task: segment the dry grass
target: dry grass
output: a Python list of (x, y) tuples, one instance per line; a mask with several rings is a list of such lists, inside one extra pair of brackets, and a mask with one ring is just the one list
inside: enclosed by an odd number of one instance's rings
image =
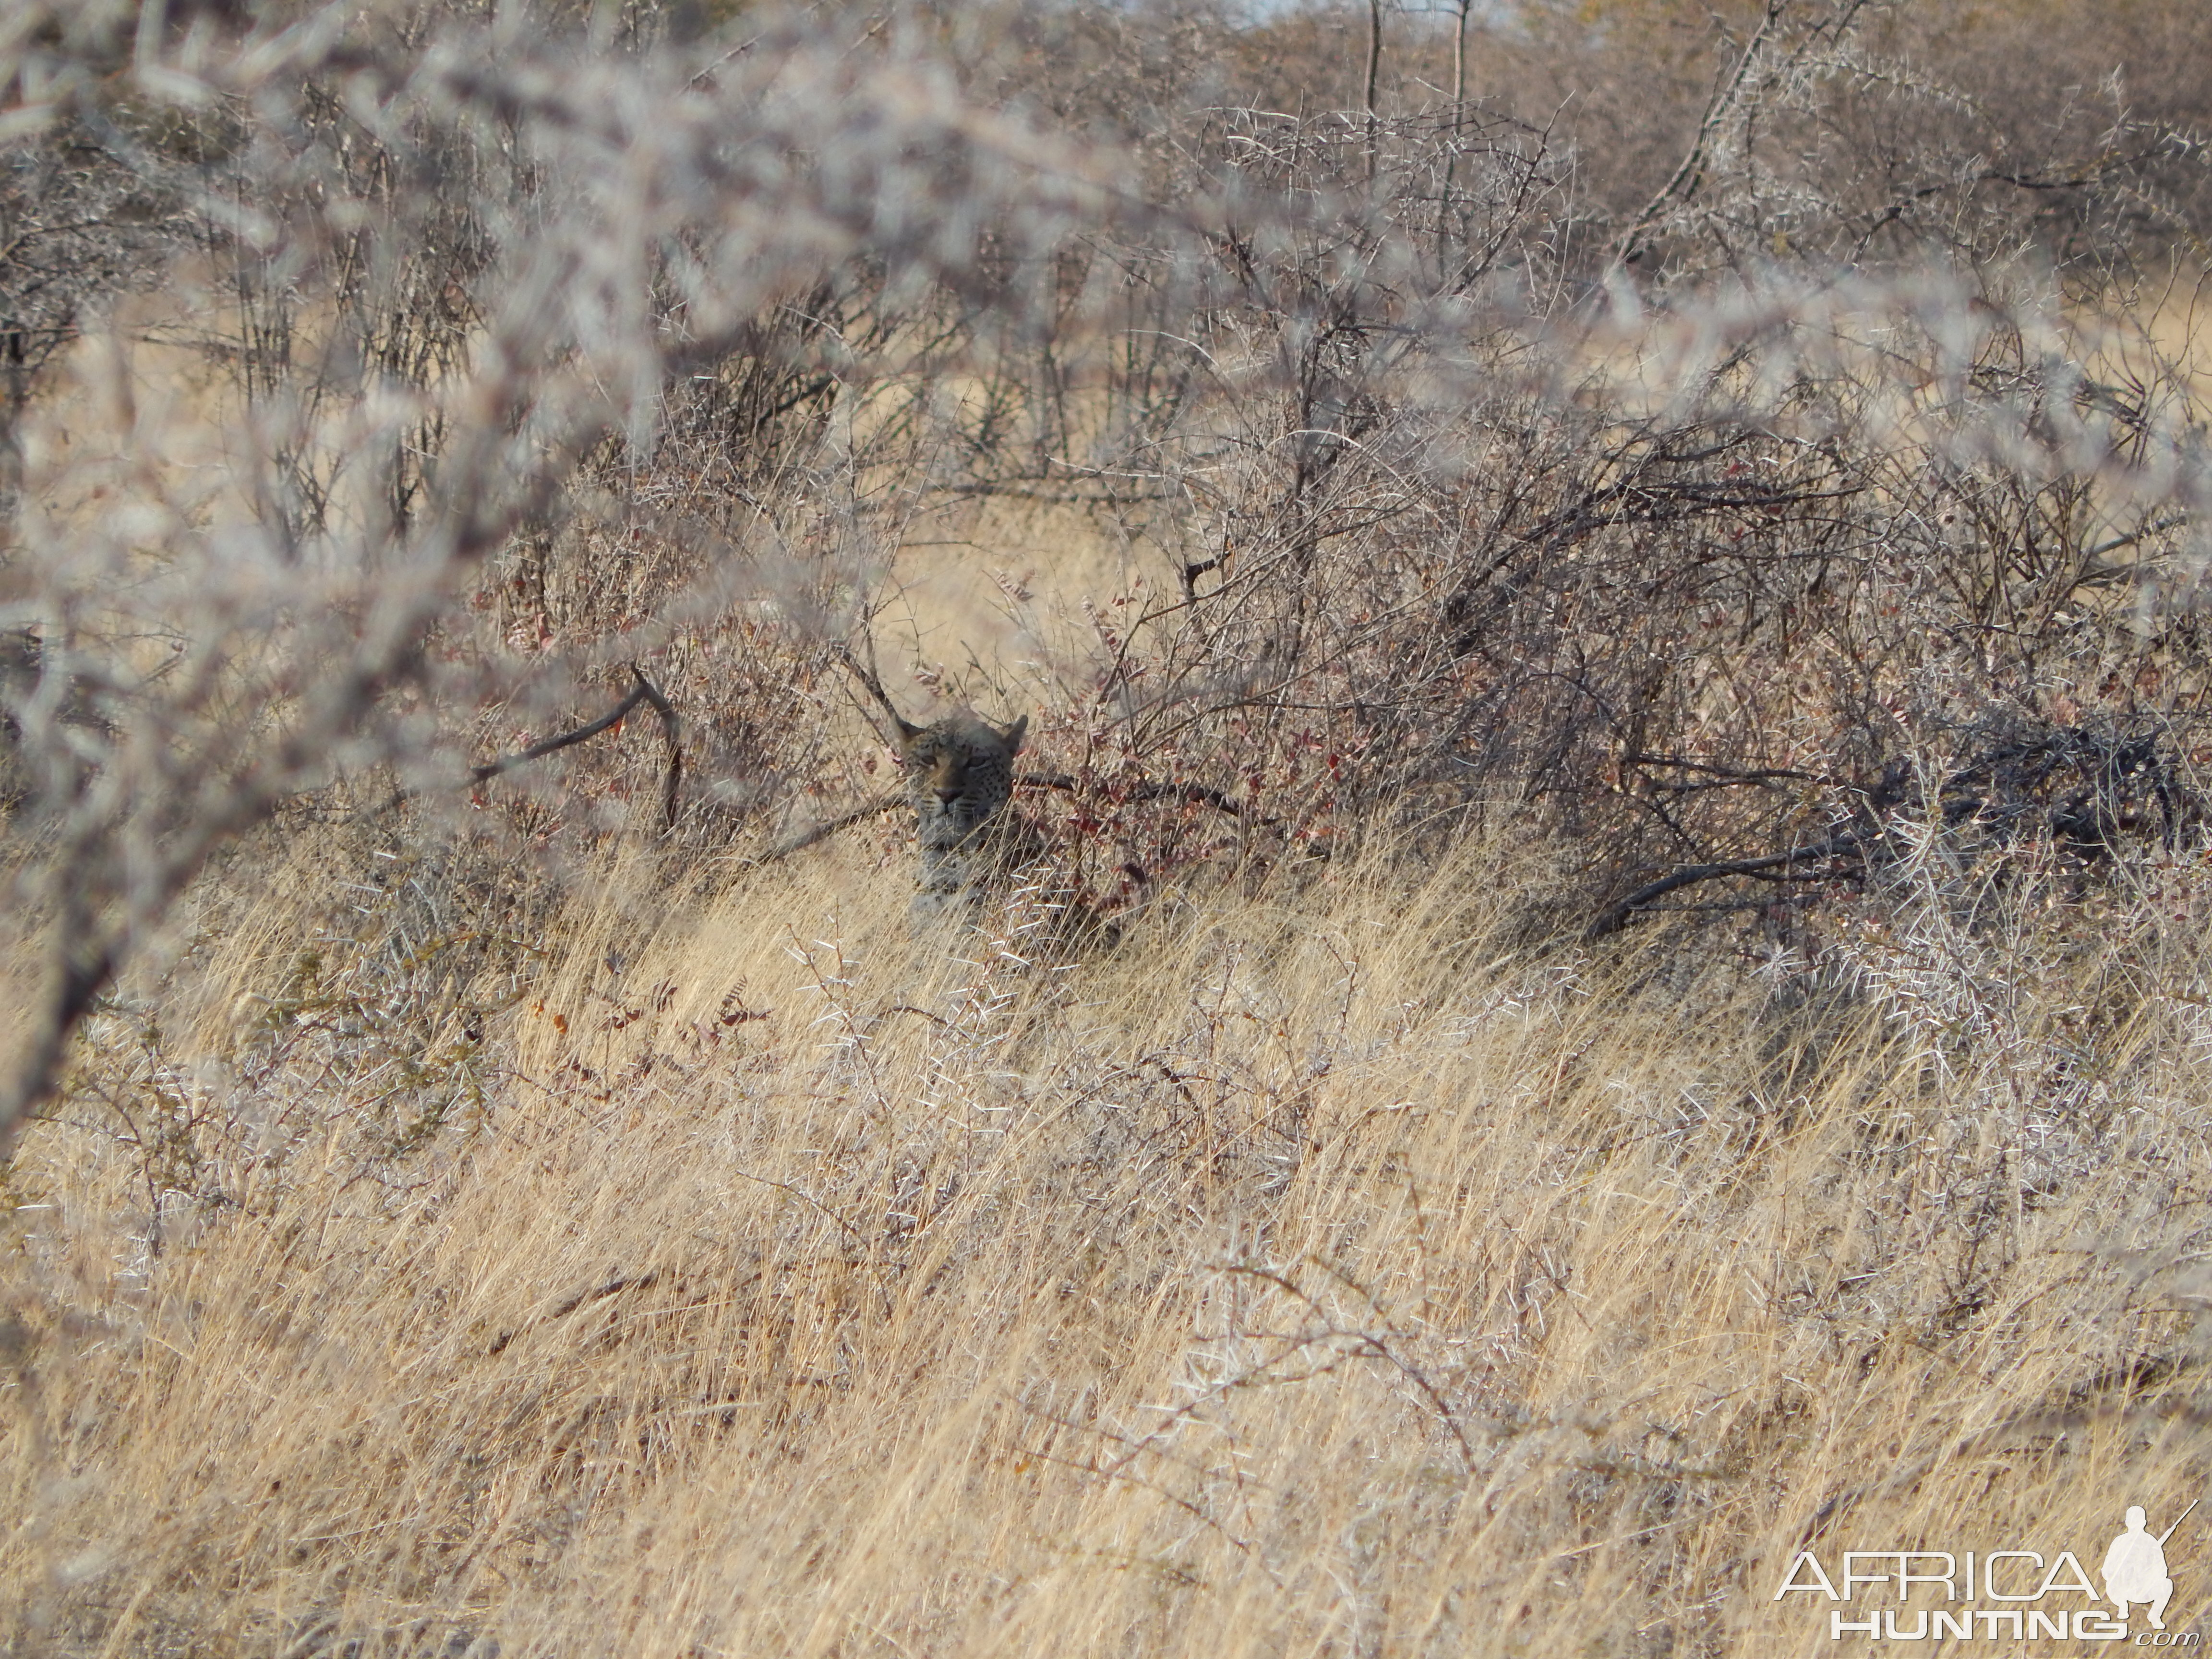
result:
[[(1971, 1043), (1993, 988), (1928, 939), (1863, 949), (1856, 995), (1729, 960), (1595, 957), (1527, 944), (1543, 871), (1475, 847), (1426, 876), (1374, 864), (1249, 898), (1165, 902), (1118, 954), (1050, 972), (981, 939), (970, 962), (920, 957), (900, 925), (902, 878), (848, 848), (738, 878), (612, 860), (546, 926), (526, 971), (489, 966), (416, 1006), (418, 1076), (349, 1074), (373, 999), (344, 939), (324, 940), (320, 999), (299, 994), (298, 946), (343, 845), (301, 839), (218, 939), (184, 956), (171, 1006), (232, 1012), (152, 1040), (118, 1012), (96, 1029), (69, 1109), (27, 1138), (11, 1176), (5, 1607), (8, 1652), (376, 1654), (1550, 1653), (1829, 1651), (1824, 1607), (1768, 1599), (1796, 1549), (2061, 1547), (2094, 1561), (2126, 1501), (2171, 1517), (2212, 1474), (2192, 1384), (2208, 1158), (2194, 1012), (2104, 984), (2112, 957), (2079, 951)], [(149, 1113), (165, 1089), (198, 1139), (197, 1188), (156, 1194), (100, 1095)], [(2197, 1615), (2203, 1581), (2185, 1574), (2170, 1626)]]

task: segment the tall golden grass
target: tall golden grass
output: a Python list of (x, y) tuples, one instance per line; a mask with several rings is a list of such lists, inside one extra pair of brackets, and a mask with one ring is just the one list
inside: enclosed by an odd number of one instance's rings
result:
[[(2072, 1548), (2090, 1567), (2130, 1502), (2165, 1526), (2212, 1475), (2197, 1389), (2208, 1158), (2201, 1011), (2160, 994), (2196, 964), (2083, 918), (2072, 946), (1988, 971), (1933, 909), (1921, 934), (1860, 939), (1849, 972), (1651, 947), (1608, 957), (1553, 941), (1542, 858), (1492, 842), (1425, 872), (1379, 854), (1249, 894), (1165, 896), (1113, 954), (1055, 966), (986, 931), (946, 953), (907, 935), (902, 869), (839, 843), (763, 869), (675, 872), (610, 854), (513, 957), (392, 1012), (452, 938), (423, 937), (386, 981), (331, 924), (356, 846), (295, 835), (179, 949), (160, 1028), (127, 1000), (91, 1029), (64, 1109), (27, 1136), (8, 1181), (3, 1638), (10, 1654), (679, 1655), (1831, 1653), (1826, 1601), (1772, 1595), (1798, 1550)], [(2172, 1539), (2179, 1632), (2205, 1606), (2203, 1525)], [(362, 1061), (385, 1016), (416, 1021), (409, 1060)], [(149, 1176), (164, 1122), (191, 1182), (164, 1192)]]

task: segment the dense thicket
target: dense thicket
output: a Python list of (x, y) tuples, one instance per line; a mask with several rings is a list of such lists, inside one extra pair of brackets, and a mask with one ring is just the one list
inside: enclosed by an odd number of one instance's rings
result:
[[(9, 759), (32, 888), (59, 942), (52, 1032), (68, 1030), (217, 848), (279, 811), (356, 812), (399, 785), (439, 800), (471, 761), (588, 715), (635, 659), (683, 716), (693, 780), (668, 833), (702, 848), (746, 842), (848, 807), (874, 788), (839, 665), (855, 646), (955, 696), (1038, 710), (1040, 811), (1081, 826), (1091, 882), (1117, 904), (1201, 866), (1253, 878), (1384, 831), (1425, 848), (1499, 815), (1565, 847), (1599, 933), (1674, 895), (1788, 919), (1881, 882), (1920, 835), (2077, 876), (2196, 833), (2201, 428), (2191, 352), (2208, 195), (2197, 106), (2207, 25), (2191, 7), (1963, 9), (1780, 0), (1761, 8), (1531, 8), (1463, 33), (1449, 15), (1068, 6), (781, 13), (751, 7), (16, 7), (0, 319), (23, 389), (77, 332), (108, 342), (78, 374), (129, 436), (112, 454), (17, 410), (23, 485), (6, 555)], [(1119, 577), (1056, 617), (1001, 572), (1013, 635), (898, 629), (911, 547), (1017, 508), (1115, 552)], [(499, 800), (501, 830), (548, 847), (604, 831), (623, 798), (660, 799), (657, 755), (580, 749)], [(136, 407), (131, 342), (199, 354), (194, 406)], [(226, 457), (216, 483), (180, 431), (217, 404)], [(51, 1081), (52, 1042), (37, 1044), (18, 1106)]]

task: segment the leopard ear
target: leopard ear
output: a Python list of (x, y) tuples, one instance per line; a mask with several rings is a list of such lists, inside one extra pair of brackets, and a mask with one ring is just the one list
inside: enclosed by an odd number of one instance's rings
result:
[(1018, 754), (1024, 740), (1028, 725), (1028, 716), (1024, 714), (1006, 727), (1000, 734), (1010, 756)]

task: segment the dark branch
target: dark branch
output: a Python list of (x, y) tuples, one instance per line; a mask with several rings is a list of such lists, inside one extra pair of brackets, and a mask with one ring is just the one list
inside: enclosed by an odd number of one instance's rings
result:
[[(1140, 779), (1127, 786), (1128, 798), (1139, 801), (1170, 799), (1211, 806), (1226, 814), (1269, 827), (1283, 823), (1282, 818), (1255, 816), (1221, 791), (1206, 786), (1172, 781), (1164, 782)], [(1065, 774), (1022, 774), (1016, 778), (1017, 785), (1073, 794), (1086, 793), (1085, 787)]]
[(872, 666), (863, 664), (846, 644), (838, 641), (830, 647), (832, 653), (854, 677), (891, 719), (896, 733), (902, 737), (913, 737), (918, 730), (902, 717), (889, 696)]
[(889, 810), (907, 798), (903, 788), (895, 788), (870, 801), (778, 843), (749, 862), (751, 867), (759, 867), (816, 845), (846, 829)]
[(1638, 888), (1607, 907), (1589, 925), (1583, 936), (1587, 943), (1621, 930), (1641, 907), (1680, 889), (1711, 879), (1757, 874), (1793, 865), (1861, 851), (1855, 832), (1847, 832), (1814, 846), (1756, 858), (1715, 862), (1687, 866)]
[[(678, 817), (683, 766), (679, 718), (667, 697), (645, 677), (635, 663), (629, 665), (635, 681), (633, 690), (611, 711), (586, 725), (541, 740), (521, 750), (471, 768), (469, 776), (471, 783), (482, 783), (564, 749), (578, 744), (618, 726), (641, 703), (651, 705), (659, 718), (669, 755), (663, 786), (664, 829), (672, 829)], [(391, 811), (417, 792), (399, 788), (378, 811)]]

